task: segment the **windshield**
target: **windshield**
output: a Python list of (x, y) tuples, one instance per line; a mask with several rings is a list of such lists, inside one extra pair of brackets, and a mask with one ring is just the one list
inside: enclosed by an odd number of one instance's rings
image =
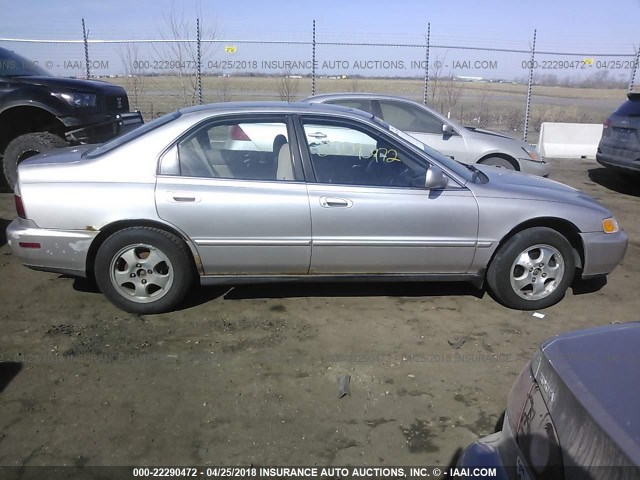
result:
[(50, 74), (38, 66), (37, 62), (29, 60), (11, 51), (0, 48), (0, 76), (10, 77), (15, 76), (51, 76)]
[(123, 135), (119, 136), (84, 153), (82, 157), (89, 158), (96, 158), (121, 146), (151, 131), (180, 117), (181, 115), (180, 111), (175, 111), (162, 116), (131, 131)]
[(446, 156), (434, 149), (428, 146), (419, 140), (396, 128), (383, 122), (379, 122), (386, 128), (406, 141), (423, 150), (427, 155), (435, 160), (445, 167), (449, 169), (468, 181), (472, 181), (474, 177), (474, 172), (465, 165)]

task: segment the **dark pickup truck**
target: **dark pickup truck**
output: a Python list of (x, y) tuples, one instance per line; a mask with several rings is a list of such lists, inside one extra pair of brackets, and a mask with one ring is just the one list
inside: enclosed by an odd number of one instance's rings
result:
[(101, 143), (141, 125), (143, 121), (140, 112), (130, 112), (127, 94), (123, 88), (106, 82), (54, 77), (31, 61), (8, 50), (0, 48), (0, 156), (2, 160), (4, 174), (8, 187), (13, 188), (16, 180), (18, 163), (34, 155), (56, 148), (86, 143)]

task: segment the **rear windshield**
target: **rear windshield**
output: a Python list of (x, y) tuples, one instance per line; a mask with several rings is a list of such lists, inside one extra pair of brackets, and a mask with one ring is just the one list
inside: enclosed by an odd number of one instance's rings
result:
[(175, 111), (160, 117), (148, 123), (142, 125), (127, 133), (117, 137), (108, 142), (107, 142), (87, 151), (83, 155), (84, 158), (96, 158), (121, 146), (151, 131), (180, 117), (181, 115), (180, 111)]
[(622, 116), (635, 117), (640, 116), (640, 98), (636, 98), (628, 100), (624, 103), (616, 110), (615, 114)]

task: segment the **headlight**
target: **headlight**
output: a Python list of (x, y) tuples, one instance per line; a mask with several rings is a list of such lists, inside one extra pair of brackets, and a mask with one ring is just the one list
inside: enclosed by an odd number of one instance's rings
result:
[(529, 150), (523, 147), (522, 148), (522, 149), (532, 161), (539, 162), (543, 161), (542, 160), (537, 150)]
[(88, 93), (53, 93), (53, 95), (60, 99), (75, 107), (96, 107), (96, 95)]
[(603, 220), (602, 221), (602, 228), (604, 233), (609, 233), (607, 234), (616, 233), (619, 231), (619, 226), (615, 218), (614, 217), (610, 217)]

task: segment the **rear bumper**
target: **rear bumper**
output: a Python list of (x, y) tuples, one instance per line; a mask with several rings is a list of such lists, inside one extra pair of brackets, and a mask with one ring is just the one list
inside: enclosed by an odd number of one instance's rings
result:
[(626, 250), (628, 242), (628, 237), (625, 232), (621, 231), (614, 234), (596, 233), (580, 233), (583, 243), (585, 256), (582, 277), (585, 278), (607, 274), (611, 273), (618, 264), (623, 260)]
[(541, 162), (537, 162), (526, 159), (519, 158), (518, 161), (520, 168), (522, 172), (544, 177), (547, 177), (550, 173), (550, 164), (543, 161)]
[(634, 159), (619, 155), (605, 154), (601, 152), (596, 154), (596, 161), (603, 166), (617, 170), (638, 173), (640, 173), (640, 158)]
[[(35, 269), (86, 277), (86, 261), (90, 245), (99, 232), (85, 231), (66, 231), (42, 229), (37, 227), (32, 221), (16, 218), (6, 229), (7, 240), (13, 255), (19, 259), (24, 265)], [(30, 248), (20, 244), (31, 244)], [(36, 249), (34, 244), (40, 244)]]

